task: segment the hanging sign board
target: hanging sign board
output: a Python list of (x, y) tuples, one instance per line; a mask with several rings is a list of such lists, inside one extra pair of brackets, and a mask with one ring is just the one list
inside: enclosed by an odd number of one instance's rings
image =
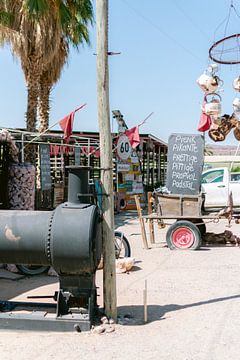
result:
[(124, 134), (121, 134), (118, 139), (117, 144), (116, 152), (119, 159), (123, 161), (125, 161), (130, 157), (132, 150), (128, 137)]
[(128, 172), (130, 169), (130, 164), (122, 163), (117, 163), (117, 171), (120, 172)]
[(41, 190), (50, 190), (51, 188), (52, 183), (51, 180), (51, 175), (50, 156), (50, 146), (46, 144), (41, 144), (39, 145), (40, 163), (40, 174), (41, 186)]
[(192, 134), (183, 134), (174, 134), (170, 135), (168, 143), (168, 156), (167, 179), (167, 187), (170, 192), (174, 194), (191, 195), (196, 195), (200, 193), (201, 181), (201, 177), (203, 168), (204, 156), (204, 141), (203, 136)]

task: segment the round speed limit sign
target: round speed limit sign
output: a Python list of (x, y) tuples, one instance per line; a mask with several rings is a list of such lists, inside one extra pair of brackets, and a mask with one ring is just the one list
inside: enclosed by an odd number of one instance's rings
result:
[(124, 134), (123, 134), (119, 136), (117, 143), (117, 147), (116, 151), (118, 156), (121, 160), (126, 160), (130, 157), (132, 148), (131, 147), (128, 137)]

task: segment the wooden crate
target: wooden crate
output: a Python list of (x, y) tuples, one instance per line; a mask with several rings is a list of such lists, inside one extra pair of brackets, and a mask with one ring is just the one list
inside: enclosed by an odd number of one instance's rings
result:
[(163, 194), (157, 194), (155, 199), (157, 207), (157, 214), (160, 216), (173, 217), (171, 216), (182, 217), (201, 217), (201, 212), (202, 204), (203, 200), (201, 195), (185, 195)]

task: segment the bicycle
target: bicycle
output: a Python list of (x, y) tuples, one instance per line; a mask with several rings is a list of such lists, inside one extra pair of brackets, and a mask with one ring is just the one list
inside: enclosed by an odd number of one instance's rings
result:
[[(123, 233), (123, 232), (118, 231), (114, 231), (114, 236), (115, 254), (115, 258), (118, 259), (131, 256), (131, 250), (129, 241)], [(48, 271), (50, 267), (51, 266), (29, 265), (18, 264), (16, 266), (19, 272), (26, 275), (38, 275)], [(101, 210), (102, 208), (102, 185), (100, 180), (96, 180), (94, 186), (95, 187), (94, 192), (96, 204), (98, 205)]]
[[(114, 234), (115, 255), (115, 258), (118, 259), (131, 256), (131, 249), (129, 241), (123, 233), (119, 231), (115, 231)], [(21, 274), (28, 275), (39, 275), (44, 273), (48, 271), (50, 267), (51, 266), (47, 266), (31, 265), (17, 264), (16, 266), (18, 270)]]

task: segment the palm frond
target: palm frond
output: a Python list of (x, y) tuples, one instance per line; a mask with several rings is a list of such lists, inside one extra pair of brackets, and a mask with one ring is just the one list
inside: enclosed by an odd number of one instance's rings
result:
[(30, 16), (37, 17), (37, 18), (42, 15), (48, 12), (49, 10), (49, 1), (47, 0), (27, 0), (26, 3), (26, 11), (28, 11)]

